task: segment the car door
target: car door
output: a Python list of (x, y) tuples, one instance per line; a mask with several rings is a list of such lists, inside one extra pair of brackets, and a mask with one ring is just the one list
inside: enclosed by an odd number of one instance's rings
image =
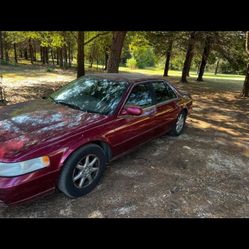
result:
[(170, 130), (170, 129), (176, 120), (178, 115), (179, 110), (179, 106), (177, 104), (177, 95), (167, 83), (163, 81), (159, 81), (155, 82), (152, 82), (152, 86), (154, 95), (154, 101), (156, 105), (156, 110), (155, 121), (156, 125), (155, 134), (156, 136), (164, 133)]
[(124, 106), (138, 106), (142, 108), (143, 112), (140, 116), (124, 115), (119, 115), (115, 121), (115, 125), (117, 128), (111, 132), (108, 136), (114, 146), (115, 154), (119, 154), (132, 148), (148, 140), (154, 136), (154, 117), (156, 113), (156, 108), (153, 102), (153, 95), (151, 87), (149, 83), (139, 83), (134, 86), (130, 93)]

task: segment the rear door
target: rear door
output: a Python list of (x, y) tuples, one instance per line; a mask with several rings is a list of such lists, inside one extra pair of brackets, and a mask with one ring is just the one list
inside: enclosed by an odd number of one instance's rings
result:
[(164, 133), (170, 130), (172, 126), (175, 122), (177, 118), (180, 107), (177, 104), (177, 95), (167, 83), (163, 81), (158, 81), (156, 82), (152, 82), (153, 94), (154, 98), (154, 102), (156, 105), (156, 112), (155, 119), (156, 125), (155, 134), (156, 136)]

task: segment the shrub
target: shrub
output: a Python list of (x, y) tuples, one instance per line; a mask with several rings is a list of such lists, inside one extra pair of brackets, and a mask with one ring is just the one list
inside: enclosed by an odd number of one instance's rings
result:
[(54, 67), (47, 67), (47, 72), (52, 72), (56, 69)]
[(135, 58), (133, 57), (129, 59), (127, 59), (126, 66), (130, 68), (131, 69), (135, 69), (137, 65), (137, 62)]

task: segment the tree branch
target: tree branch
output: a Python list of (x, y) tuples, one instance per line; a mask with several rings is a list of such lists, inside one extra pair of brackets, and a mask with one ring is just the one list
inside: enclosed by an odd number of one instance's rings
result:
[(102, 36), (107, 34), (110, 32), (102, 32), (104, 33), (100, 33), (96, 35), (84, 43), (84, 45), (86, 45), (92, 41), (100, 36)]

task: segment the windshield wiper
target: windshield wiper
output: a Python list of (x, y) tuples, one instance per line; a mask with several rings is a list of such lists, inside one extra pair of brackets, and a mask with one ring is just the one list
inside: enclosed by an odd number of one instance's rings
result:
[(103, 114), (103, 113), (96, 111), (86, 109), (82, 108), (81, 108), (78, 106), (73, 104), (58, 100), (56, 100), (50, 96), (48, 97), (53, 100), (56, 104), (59, 104), (67, 106), (72, 108), (75, 109), (90, 113)]
[(75, 109), (83, 111), (85, 110), (82, 110), (79, 106), (69, 103), (62, 101), (55, 100), (54, 99), (55, 103), (67, 106), (72, 108)]

